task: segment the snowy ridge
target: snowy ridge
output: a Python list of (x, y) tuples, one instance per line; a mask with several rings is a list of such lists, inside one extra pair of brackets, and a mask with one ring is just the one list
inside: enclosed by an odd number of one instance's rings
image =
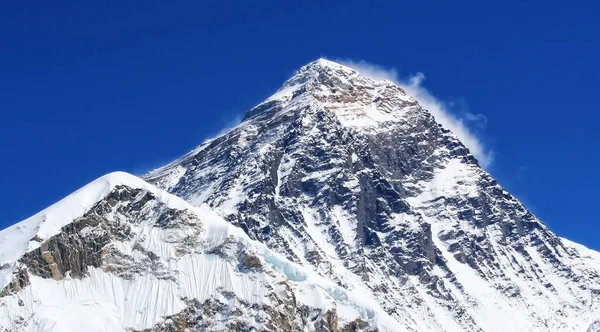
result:
[[(289, 283), (299, 302), (322, 311), (336, 309), (341, 321), (351, 321), (358, 317), (377, 321), (380, 326), (392, 330), (396, 322), (381, 309), (375, 301), (365, 298), (364, 294), (348, 291), (273, 252), (261, 243), (252, 240), (240, 229), (228, 223), (205, 206), (193, 207), (181, 199), (165, 192), (130, 174), (118, 172), (103, 176), (47, 209), (24, 221), (0, 233), (5, 247), (23, 243), (32, 233), (18, 230), (37, 230), (38, 235), (48, 239), (57, 234), (69, 223), (84, 215), (90, 208), (123, 186), (152, 194), (160, 204), (176, 211), (188, 211), (201, 220), (202, 236), (202, 247), (218, 248), (225, 243), (235, 243), (267, 264), (263, 272), (239, 273), (236, 265), (218, 255), (194, 253), (194, 247), (184, 248), (193, 252), (177, 255), (177, 246), (185, 234), (192, 234), (189, 229), (164, 230), (153, 227), (146, 220), (131, 229), (136, 235), (134, 241), (116, 241), (113, 245), (132, 257), (150, 251), (155, 259), (171, 266), (162, 272), (172, 276), (167, 278), (157, 274), (145, 273), (133, 278), (125, 278), (101, 268), (91, 268), (87, 276), (80, 278), (67, 277), (59, 281), (29, 274), (29, 284), (16, 294), (0, 298), (0, 326), (13, 330), (36, 331), (115, 331), (127, 328), (138, 329), (151, 328), (167, 316), (175, 314), (187, 308), (182, 298), (193, 298), (202, 303), (223, 292), (232, 292), (239, 301), (253, 303), (270, 303), (268, 291), (275, 280)], [(17, 266), (13, 258), (36, 249), (33, 244), (26, 248), (21, 244), (20, 253), (3, 254), (5, 261)], [(14, 268), (1, 270), (3, 280), (11, 280)], [(218, 325), (214, 329), (227, 329)], [(141, 198), (139, 193), (134, 203)], [(17, 326), (10, 321), (20, 322)], [(168, 237), (176, 237), (168, 242)], [(119, 217), (111, 214), (109, 218)]]
[[(65, 198), (31, 217), (0, 231), (0, 246), (4, 249), (0, 254), (0, 265), (17, 261), (25, 252), (39, 248), (41, 242), (59, 233), (64, 226), (81, 216), (95, 204), (106, 196), (118, 185), (124, 185), (134, 188), (144, 189), (158, 195), (160, 199), (177, 208), (185, 208), (188, 204), (139, 178), (124, 172), (113, 172), (98, 178)], [(1, 283), (0, 288), (4, 287), (7, 283)], [(41, 240), (33, 241), (34, 236)]]

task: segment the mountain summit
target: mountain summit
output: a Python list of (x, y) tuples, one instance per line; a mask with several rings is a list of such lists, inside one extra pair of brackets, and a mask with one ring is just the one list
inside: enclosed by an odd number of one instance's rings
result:
[[(452, 132), (440, 125), (426, 109), (393, 82), (368, 78), (348, 67), (321, 58), (301, 68), (273, 95), (247, 112), (240, 125), (204, 143), (181, 158), (138, 179), (129, 175), (109, 176), (111, 185), (91, 184), (45, 211), (0, 233), (0, 245), (16, 249), (0, 256), (1, 297), (0, 302), (0, 325), (10, 330), (40, 331), (65, 330), (75, 325), (85, 330), (220, 331), (584, 331), (597, 318), (600, 307), (600, 254), (557, 236), (480, 167), (477, 160)], [(94, 312), (99, 321), (83, 319)], [(62, 314), (66, 310), (81, 313), (75, 316)]]

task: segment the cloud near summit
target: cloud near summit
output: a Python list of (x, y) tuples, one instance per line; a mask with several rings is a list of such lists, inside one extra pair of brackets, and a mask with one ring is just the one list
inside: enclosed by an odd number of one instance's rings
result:
[(450, 112), (450, 103), (439, 99), (432, 95), (423, 85), (425, 79), (425, 75), (419, 72), (406, 78), (400, 78), (395, 68), (386, 69), (380, 66), (363, 61), (341, 60), (338, 59), (334, 61), (352, 68), (364, 75), (373, 79), (380, 80), (388, 80), (393, 82), (402, 88), (419, 102), (421, 106), (429, 111), (441, 125), (450, 130), (458, 137), (478, 160), (483, 168), (488, 168), (493, 160), (493, 151), (487, 148), (475, 132), (468, 124), (477, 129), (482, 129), (488, 121), (483, 114), (475, 114), (467, 112), (461, 115)]

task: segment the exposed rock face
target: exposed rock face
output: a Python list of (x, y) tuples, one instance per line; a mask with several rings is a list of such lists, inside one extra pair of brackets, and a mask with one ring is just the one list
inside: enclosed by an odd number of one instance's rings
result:
[(30, 284), (29, 278), (29, 274), (28, 274), (26, 269), (22, 267), (18, 267), (18, 268), (14, 270), (11, 278), (11, 282), (0, 291), (0, 298), (5, 296), (12, 295), (17, 293)]
[[(305, 306), (298, 306), (293, 298), (284, 298), (272, 292), (269, 297), (275, 301), (276, 306), (266, 305), (254, 305), (238, 299), (232, 299), (231, 294), (221, 294), (226, 298), (235, 302), (233, 309), (229, 304), (218, 299), (210, 299), (201, 303), (196, 300), (186, 300), (188, 306), (182, 311), (174, 315), (166, 317), (163, 321), (152, 328), (143, 330), (143, 332), (200, 331), (217, 331), (221, 330), (236, 331), (302, 331), (307, 330), (319, 332), (348, 331), (362, 331), (369, 328), (369, 324), (358, 319), (348, 323), (341, 331), (338, 327), (338, 316), (334, 310), (323, 311)], [(263, 325), (263, 329), (256, 329), (257, 325)]]
[(99, 268), (127, 279), (131, 279), (150, 270), (158, 278), (172, 278), (164, 263), (157, 254), (146, 249), (135, 241), (132, 248), (137, 257), (118, 249), (114, 242), (132, 241), (136, 236), (132, 226), (137, 226), (156, 215), (157, 220), (150, 227), (192, 230), (191, 234), (181, 237), (173, 238), (166, 240), (178, 246), (177, 254), (181, 255), (193, 251), (193, 248), (198, 246), (202, 228), (199, 219), (189, 212), (171, 209), (156, 200), (152, 194), (142, 189), (134, 189), (124, 186), (117, 186), (106, 198), (95, 205), (84, 215), (62, 228), (60, 233), (41, 244), (40, 248), (27, 253), (19, 260), (29, 273), (40, 277), (61, 280), (68, 276), (72, 278), (82, 278), (87, 276), (90, 268)]
[[(600, 283), (600, 271), (587, 263), (580, 253), (550, 231), (487, 173), (454, 134), (439, 125), (431, 115), (401, 89), (390, 82), (371, 80), (346, 67), (322, 59), (302, 68), (273, 96), (250, 111), (239, 126), (216, 138), (208, 141), (180, 159), (147, 175), (147, 180), (195, 205), (206, 203), (254, 239), (347, 288), (356, 289), (358, 279), (387, 312), (408, 328), (418, 330), (580, 330), (589, 324), (576, 317), (590, 313), (590, 289)], [(506, 317), (500, 325), (486, 324), (487, 316)]]

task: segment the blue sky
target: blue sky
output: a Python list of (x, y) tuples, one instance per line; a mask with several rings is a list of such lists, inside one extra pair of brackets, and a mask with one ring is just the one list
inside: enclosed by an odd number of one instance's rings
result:
[(459, 1), (355, 1), (303, 2), (295, 7), (284, 1), (185, 1), (34, 1), (4, 3), (0, 15), (0, 229), (30, 216), (104, 173), (121, 170), (138, 174), (176, 158), (237, 120), (241, 114), (274, 92), (295, 69), (319, 57), (357, 62), (365, 61), (405, 82), (421, 73), (427, 78), (418, 85), (463, 124), (490, 159), (487, 169), (559, 235), (600, 250), (600, 239), (596, 209), (600, 134), (596, 128), (600, 118), (600, 68), (599, 5), (591, 1)]

